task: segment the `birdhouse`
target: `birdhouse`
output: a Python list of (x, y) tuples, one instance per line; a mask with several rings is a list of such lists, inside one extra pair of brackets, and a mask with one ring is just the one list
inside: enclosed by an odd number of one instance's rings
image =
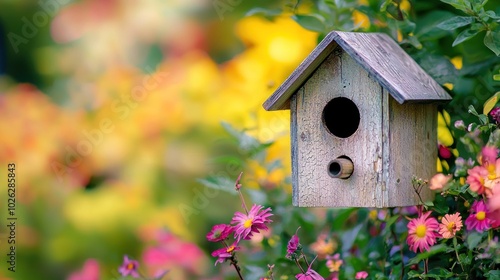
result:
[[(398, 44), (387, 35), (378, 33), (359, 33), (332, 31), (326, 37), (270, 97), (265, 102), (263, 106), (267, 111), (290, 109), (291, 121), (293, 205), (304, 207), (388, 207), (417, 205), (420, 201), (412, 185), (412, 176), (428, 179), (436, 173), (437, 143), (437, 104), (451, 99), (447, 92), (423, 70)], [(432, 192), (424, 186), (419, 194), (424, 201), (432, 198)]]

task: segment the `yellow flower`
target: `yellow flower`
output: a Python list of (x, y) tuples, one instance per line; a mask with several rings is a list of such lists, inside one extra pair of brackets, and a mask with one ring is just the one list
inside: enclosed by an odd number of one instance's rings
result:
[(365, 29), (369, 27), (370, 25), (370, 21), (369, 17), (365, 14), (357, 10), (354, 10), (352, 15), (352, 19), (354, 23), (355, 26), (359, 26), (359, 28)]

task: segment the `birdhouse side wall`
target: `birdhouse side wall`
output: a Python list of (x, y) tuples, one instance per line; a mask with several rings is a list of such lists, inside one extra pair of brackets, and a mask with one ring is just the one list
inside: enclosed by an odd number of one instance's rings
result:
[[(384, 181), (382, 175), (383, 162), (382, 131), (382, 117), (383, 89), (369, 74), (347, 54), (337, 50), (332, 53), (317, 69), (311, 77), (291, 99), (292, 168), (293, 198), (294, 205), (309, 207), (380, 207), (383, 201), (388, 199), (382, 197), (381, 189)], [(354, 102), (359, 111), (359, 125), (356, 131), (350, 137), (344, 138), (335, 136), (327, 130), (322, 118), (323, 110), (329, 101), (339, 97), (345, 97)], [(328, 171), (329, 163), (341, 156), (348, 156), (354, 164), (354, 171), (349, 179), (332, 178)], [(341, 116), (335, 122), (344, 122), (347, 120)]]
[[(437, 105), (433, 104), (400, 104), (393, 98), (389, 96), (389, 126), (387, 130), (389, 134), (389, 149), (387, 187), (388, 200), (384, 202), (384, 207), (407, 206), (420, 204), (420, 200), (413, 188), (412, 181), (413, 176), (427, 180), (431, 178), (436, 172), (437, 145)], [(433, 197), (433, 192), (425, 185), (420, 192), (420, 197), (425, 201), (430, 201)]]

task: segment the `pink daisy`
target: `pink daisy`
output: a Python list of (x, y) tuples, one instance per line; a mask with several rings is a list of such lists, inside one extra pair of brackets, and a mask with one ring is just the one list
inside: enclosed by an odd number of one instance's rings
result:
[(479, 232), (482, 232), (489, 229), (492, 224), (492, 219), (488, 218), (489, 214), (486, 204), (482, 201), (475, 201), (471, 208), (471, 213), (467, 219), (466, 219), (465, 223), (467, 230), (475, 230)]
[(428, 218), (431, 212), (426, 212), (417, 218), (410, 220), (407, 226), (409, 230), (407, 240), (410, 250), (416, 253), (418, 249), (420, 252), (427, 251), (431, 248), (429, 247), (436, 243), (436, 238), (440, 235), (436, 232), (438, 229), (439, 225), (436, 219), (432, 217)]
[(241, 248), (236, 245), (238, 245), (236, 242), (231, 245), (227, 247), (219, 249), (213, 252), (212, 253), (211, 255), (218, 258), (215, 263), (216, 266), (217, 264), (218, 263), (222, 263), (233, 256), (235, 252), (240, 250)]
[(224, 224), (217, 224), (219, 225), (214, 225), (211, 230), (206, 236), (207, 240), (211, 242), (218, 242), (224, 240), (234, 231), (234, 227)]
[(135, 278), (138, 278), (139, 276), (137, 269), (138, 269), (139, 264), (136, 260), (132, 260), (128, 258), (125, 254), (123, 264), (120, 266), (118, 270), (121, 275), (124, 276), (129, 276), (129, 275)]
[(448, 239), (454, 237), (458, 231), (462, 228), (463, 224), (461, 218), (460, 213), (456, 213), (451, 215), (447, 214), (442, 218), (441, 223), (439, 226), (439, 234), (441, 234), (443, 238), (444, 238)]
[(488, 175), (488, 170), (482, 166), (476, 166), (466, 172), (469, 174), (466, 181), (469, 185), (471, 190), (479, 194), (483, 194), (485, 192), (485, 188), (484, 183), (485, 179)]
[(259, 230), (266, 230), (269, 228), (265, 225), (273, 221), (268, 218), (273, 215), (269, 212), (271, 212), (271, 207), (263, 210), (263, 206), (254, 204), (248, 214), (248, 216), (240, 212), (236, 212), (230, 224), (234, 224), (235, 232), (234, 238), (239, 242), (242, 238), (248, 240), (252, 237), (253, 233), (259, 232)]

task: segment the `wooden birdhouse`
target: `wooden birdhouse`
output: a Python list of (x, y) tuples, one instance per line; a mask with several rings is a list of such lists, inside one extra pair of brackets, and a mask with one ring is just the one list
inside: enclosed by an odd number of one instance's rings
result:
[[(447, 92), (422, 69), (398, 44), (385, 34), (341, 32), (335, 31), (328, 34), (324, 39), (262, 106), (268, 111), (290, 109), (291, 121), (293, 205), (305, 207), (389, 207), (415, 205), (420, 202), (411, 183), (413, 175), (428, 180), (435, 174), (437, 151), (437, 103), (452, 99)], [(420, 194), (423, 200), (432, 199), (431, 191), (424, 186)]]

